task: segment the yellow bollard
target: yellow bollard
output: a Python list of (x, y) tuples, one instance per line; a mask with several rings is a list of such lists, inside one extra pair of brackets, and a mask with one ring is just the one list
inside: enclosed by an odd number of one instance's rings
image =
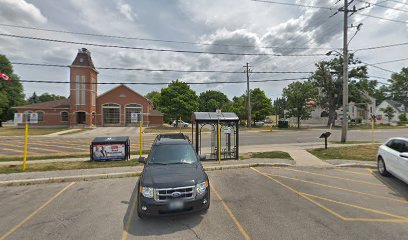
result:
[(374, 119), (370, 122), (372, 122), (371, 126), (372, 128), (371, 139), (371, 143), (374, 144), (374, 137), (375, 123), (375, 119)]
[(24, 147), (23, 158), (22, 171), (25, 171), (26, 169), (26, 164), (28, 148), (28, 124), (27, 122), (25, 126), (25, 130)]
[(221, 134), (220, 130), (221, 132), (221, 127), (219, 121), (218, 122), (218, 137), (217, 135), (218, 139), (218, 158), (220, 164), (221, 158)]
[(143, 141), (142, 132), (142, 128), (143, 124), (141, 120), (140, 122), (140, 128), (139, 126), (140, 130), (140, 137), (139, 141), (140, 139), (139, 146), (139, 154), (141, 158), (142, 156)]

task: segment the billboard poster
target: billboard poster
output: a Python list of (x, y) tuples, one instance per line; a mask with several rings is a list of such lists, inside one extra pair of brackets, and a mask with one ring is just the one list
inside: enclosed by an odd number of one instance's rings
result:
[(23, 113), (14, 113), (14, 123), (23, 123)]
[(125, 151), (125, 144), (101, 144), (99, 145), (97, 144), (92, 146), (93, 147), (92, 152), (93, 156), (93, 160), (121, 160), (126, 158)]

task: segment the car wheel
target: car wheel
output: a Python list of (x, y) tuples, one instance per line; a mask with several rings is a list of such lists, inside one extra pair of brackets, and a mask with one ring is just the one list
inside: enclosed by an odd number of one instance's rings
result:
[(380, 157), (379, 156), (377, 165), (378, 171), (382, 176), (390, 176), (390, 173), (387, 171), (385, 163), (382, 157)]

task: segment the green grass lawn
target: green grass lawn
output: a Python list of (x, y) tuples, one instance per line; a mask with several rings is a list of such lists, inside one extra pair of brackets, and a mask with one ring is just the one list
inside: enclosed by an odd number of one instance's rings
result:
[[(84, 169), (102, 168), (117, 167), (134, 166), (141, 165), (137, 159), (132, 159), (128, 161), (104, 161), (98, 162), (94, 161), (72, 162), (62, 162), (46, 163), (42, 163), (30, 164), (28, 161), (26, 172), (45, 171), (63, 170)], [(23, 172), (22, 171), (20, 163), (19, 165), (0, 166), (0, 174), (15, 173)]]
[(247, 153), (240, 156), (241, 161), (242, 160), (252, 158), (261, 158), (280, 159), (288, 159), (292, 160), (291, 156), (286, 152), (278, 151), (272, 151), (268, 152), (263, 152)]
[[(25, 132), (25, 128), (9, 127), (1, 127), (0, 130), (0, 136), (24, 136)], [(53, 133), (66, 130), (69, 128), (29, 128), (29, 135), (44, 135)]]
[(379, 144), (369, 144), (365, 145), (352, 146), (338, 147), (330, 147), (327, 149), (322, 148), (314, 149), (310, 149), (308, 150), (310, 153), (323, 160), (336, 159), (354, 160), (371, 161), (376, 161), (376, 154), (378, 150)]
[(369, 141), (348, 141), (344, 143), (340, 141), (329, 141), (329, 143), (336, 144), (367, 144), (372, 142)]

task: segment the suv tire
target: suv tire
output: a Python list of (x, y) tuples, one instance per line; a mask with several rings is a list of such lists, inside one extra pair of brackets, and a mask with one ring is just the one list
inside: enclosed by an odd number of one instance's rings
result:
[(387, 171), (385, 163), (382, 157), (380, 157), (382, 156), (378, 157), (377, 166), (378, 172), (381, 174), (379, 175), (386, 176), (390, 176), (390, 173)]

